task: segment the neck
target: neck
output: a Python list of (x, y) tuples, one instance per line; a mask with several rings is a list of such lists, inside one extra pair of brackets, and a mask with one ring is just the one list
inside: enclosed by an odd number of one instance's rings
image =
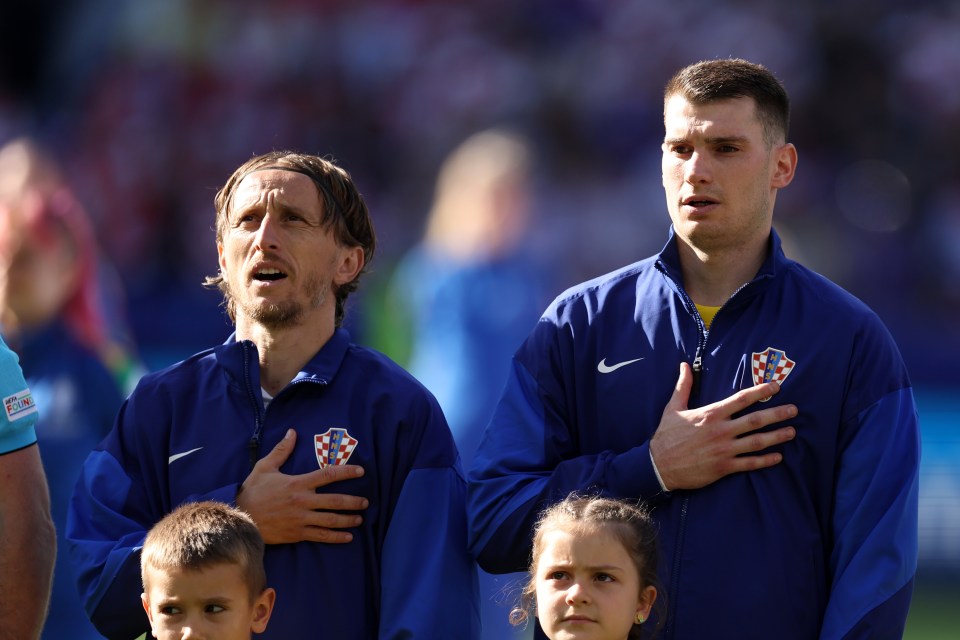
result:
[(698, 249), (678, 239), (681, 267), (686, 292), (695, 303), (705, 306), (720, 307), (742, 286), (754, 278), (766, 258), (768, 245), (765, 237), (762, 242), (722, 251), (706, 252)]
[(244, 318), (238, 318), (236, 328), (236, 340), (251, 340), (258, 348), (261, 386), (273, 397), (288, 384), (329, 340), (333, 335), (335, 329), (332, 321), (327, 325), (320, 326), (308, 324), (299, 324), (295, 326), (282, 328), (268, 328)]

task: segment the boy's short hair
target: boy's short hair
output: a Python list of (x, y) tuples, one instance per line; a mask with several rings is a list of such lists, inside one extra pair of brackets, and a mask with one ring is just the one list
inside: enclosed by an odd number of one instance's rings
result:
[(257, 526), (249, 515), (241, 510), (221, 502), (204, 501), (181, 505), (158, 522), (148, 533), (141, 554), (141, 573), (144, 590), (147, 590), (147, 567), (163, 571), (180, 570), (200, 570), (223, 563), (238, 565), (243, 569), (252, 599), (262, 593), (267, 586), (263, 560), (265, 544)]

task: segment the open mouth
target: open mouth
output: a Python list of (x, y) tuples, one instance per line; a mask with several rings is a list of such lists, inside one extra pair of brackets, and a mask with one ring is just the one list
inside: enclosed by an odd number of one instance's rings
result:
[(263, 268), (257, 270), (254, 274), (253, 278), (258, 281), (267, 282), (275, 281), (283, 279), (287, 277), (285, 273), (277, 269), (271, 268)]

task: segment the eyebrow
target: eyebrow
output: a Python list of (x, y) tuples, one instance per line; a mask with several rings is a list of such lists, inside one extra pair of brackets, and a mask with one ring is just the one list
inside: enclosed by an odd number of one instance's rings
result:
[[(581, 567), (591, 572), (617, 572), (624, 571), (624, 568), (618, 565), (597, 565), (593, 566)], [(545, 565), (545, 568), (552, 570), (559, 569), (568, 569), (571, 567), (576, 566), (572, 563), (553, 563), (551, 564)]]
[[(282, 213), (294, 213), (306, 217), (307, 217), (313, 213), (298, 206), (281, 201), (277, 201), (274, 205), (276, 209)], [(253, 210), (258, 210), (263, 208), (259, 200), (256, 202), (234, 208), (232, 213), (242, 213)]]
[[(743, 145), (749, 143), (749, 139), (744, 136), (712, 136), (703, 139), (708, 145), (714, 145), (734, 143)], [(688, 142), (690, 138), (667, 138), (663, 141), (665, 145), (683, 144)]]
[[(247, 173), (249, 175), (258, 171), (269, 170), (275, 170), (286, 171), (300, 174), (309, 178), (315, 185), (333, 204), (337, 214), (342, 218), (345, 217), (345, 212), (340, 202), (323, 182), (314, 175), (308, 171), (295, 166), (279, 165), (268, 165), (259, 167)], [(324, 218), (328, 217), (325, 214)]]

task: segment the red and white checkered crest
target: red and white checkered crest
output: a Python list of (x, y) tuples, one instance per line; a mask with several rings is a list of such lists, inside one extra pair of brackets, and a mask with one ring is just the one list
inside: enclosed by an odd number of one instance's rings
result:
[(792, 370), (796, 363), (787, 357), (784, 351), (770, 347), (761, 352), (753, 352), (752, 357), (752, 377), (755, 385), (773, 381), (778, 382), (781, 386)]
[(347, 463), (358, 443), (356, 439), (350, 436), (346, 429), (340, 428), (330, 428), (325, 433), (315, 435), (315, 444), (317, 459), (321, 469), (329, 465), (343, 465)]

